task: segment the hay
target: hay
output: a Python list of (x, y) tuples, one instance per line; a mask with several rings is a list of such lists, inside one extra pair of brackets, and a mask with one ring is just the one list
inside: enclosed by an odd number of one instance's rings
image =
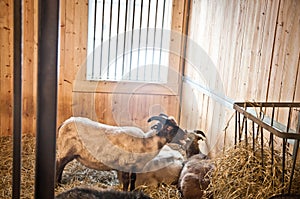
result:
[[(281, 153), (278, 151), (274, 151), (274, 167), (271, 166), (271, 151), (268, 146), (264, 146), (263, 150), (264, 152), (264, 166), (262, 166), (261, 157), (261, 150), (260, 145), (256, 145), (256, 150), (254, 153), (250, 147), (250, 143), (247, 148), (244, 144), (241, 144), (235, 148), (228, 149), (222, 156), (217, 158), (213, 161), (216, 167), (215, 171), (212, 174), (210, 187), (206, 191), (206, 198), (212, 195), (215, 198), (268, 198), (274, 195), (280, 194), (283, 190), (287, 192), (288, 183), (283, 187), (281, 183), (282, 175), (282, 162)], [(292, 190), (291, 193), (299, 193), (300, 187), (300, 169), (298, 164), (295, 171)], [(287, 155), (287, 160), (285, 177), (285, 183), (290, 181), (289, 180), (291, 169), (291, 157)]]
[(144, 193), (154, 199), (180, 199), (182, 198), (181, 194), (175, 185), (170, 185), (162, 183), (157, 187), (155, 186), (147, 186), (145, 185), (137, 187), (136, 190), (142, 191)]
[[(35, 155), (35, 146), (34, 137), (30, 135), (23, 135), (22, 138), (22, 154), (21, 152), (22, 157), (21, 162), (22, 165), (21, 170), (21, 190), (26, 190), (21, 192), (21, 198), (34, 198), (34, 185)], [(0, 166), (0, 175), (1, 181), (0, 190), (1, 190), (0, 194), (1, 198), (11, 198), (12, 194), (12, 174), (13, 152), (13, 145), (12, 141), (13, 141), (11, 136), (0, 137), (0, 144), (1, 148), (0, 155), (1, 159)]]
[[(90, 188), (98, 190), (109, 189), (118, 190), (122, 190), (121, 185), (120, 185), (115, 171), (99, 171), (87, 168), (76, 161), (73, 161), (68, 164), (64, 170), (61, 185), (55, 188), (55, 194), (58, 194), (75, 187), (81, 187)], [(35, 167), (35, 137), (31, 135), (24, 135), (22, 138), (22, 157), (21, 180), (21, 198), (29, 199), (34, 198), (34, 189)], [(6, 136), (4, 137), (0, 137), (0, 155), (1, 159), (0, 166), (0, 198), (12, 198), (12, 173), (13, 151), (13, 141), (11, 136)], [(156, 199), (180, 199), (181, 197), (179, 192), (176, 186), (170, 185), (162, 184), (158, 187), (151, 187), (143, 186), (136, 188)]]

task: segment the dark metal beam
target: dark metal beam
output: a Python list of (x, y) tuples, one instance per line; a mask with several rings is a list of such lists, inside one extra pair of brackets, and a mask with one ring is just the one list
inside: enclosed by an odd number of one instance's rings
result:
[(37, 3), (39, 4), (38, 15), (38, 85), (38, 90), (37, 94), (38, 98), (37, 119), (37, 135), (36, 140), (37, 144), (36, 161), (35, 192), (35, 198), (54, 199), (55, 158), (56, 128), (57, 93), (57, 60), (58, 32), (59, 0), (41, 0)]
[(21, 121), (22, 109), (22, 88), (21, 84), (22, 84), (21, 80), (22, 70), (22, 54), (21, 45), (22, 39), (21, 41), (22, 31), (22, 5), (20, 0), (16, 0), (18, 1), (14, 1), (14, 21), (13, 19), (14, 27), (14, 32), (13, 36), (14, 40), (13, 49), (14, 54), (13, 61), (14, 65), (13, 90), (13, 131), (13, 170), (12, 183), (13, 181), (12, 188), (12, 198), (15, 199), (20, 198), (20, 193), (21, 171), (21, 143), (22, 125)]

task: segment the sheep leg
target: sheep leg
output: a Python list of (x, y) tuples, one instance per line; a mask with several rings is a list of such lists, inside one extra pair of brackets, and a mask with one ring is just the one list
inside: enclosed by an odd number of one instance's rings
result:
[(136, 175), (136, 174), (137, 173), (131, 173), (130, 184), (130, 191), (136, 190), (135, 189)]
[(75, 156), (68, 156), (63, 158), (62, 158), (56, 161), (56, 182), (60, 184), (62, 179), (62, 174), (65, 167), (69, 162), (75, 159)]
[(123, 186), (123, 191), (128, 191), (129, 183), (129, 173), (127, 172), (122, 172), (122, 176)]

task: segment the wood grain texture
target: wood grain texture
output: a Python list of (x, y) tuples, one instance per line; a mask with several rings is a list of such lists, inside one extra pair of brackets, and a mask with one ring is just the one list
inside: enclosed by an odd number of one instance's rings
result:
[[(299, 63), (300, 39), (299, 10), (300, 2), (294, 0), (258, 1), (214, 1), (203, 0), (192, 2), (189, 35), (193, 41), (197, 43), (205, 53), (203, 59), (210, 58), (212, 65), (219, 72), (219, 80), (212, 78), (216, 82), (220, 81), (223, 86), (223, 99), (228, 98), (234, 101), (299, 101)], [(208, 141), (204, 147), (207, 152), (215, 153), (222, 148), (224, 143), (231, 143), (232, 135), (234, 131), (234, 121), (231, 117), (233, 113), (232, 109), (225, 108), (225, 103), (217, 102), (211, 95), (201, 96), (201, 91), (193, 89), (195, 100), (191, 100), (192, 95), (190, 91), (193, 86), (187, 84), (183, 93), (182, 125), (194, 128), (193, 120), (201, 121), (196, 127), (208, 132)], [(192, 67), (193, 63), (186, 66), (185, 74), (195, 82), (207, 88), (209, 92), (216, 92), (220, 87), (207, 78), (205, 73), (200, 74)], [(288, 109), (276, 111), (276, 120), (287, 125)], [(195, 49), (188, 49), (188, 53), (194, 53)], [(228, 134), (225, 142), (225, 127)], [(193, 105), (196, 100), (199, 105)], [(295, 116), (291, 119), (295, 121)]]
[(0, 91), (1, 95), (0, 100), (0, 136), (5, 135), (11, 135), (13, 131), (13, 98), (13, 14), (12, 16), (13, 10), (13, 0), (4, 0), (0, 2), (0, 41), (1, 47), (0, 45), (1, 50), (0, 57)]

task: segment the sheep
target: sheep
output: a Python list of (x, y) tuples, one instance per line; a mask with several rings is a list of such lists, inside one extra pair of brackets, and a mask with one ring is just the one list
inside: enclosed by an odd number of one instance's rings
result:
[[(71, 117), (60, 126), (57, 133), (57, 148), (56, 171), (56, 182), (61, 183), (62, 172), (67, 163), (75, 159), (87, 167), (92, 169), (103, 170), (110, 170), (114, 169), (124, 172), (124, 177), (128, 178), (128, 172), (135, 173), (141, 171), (146, 163), (158, 154), (161, 149), (166, 143), (171, 142), (176, 135), (179, 128), (174, 120), (170, 119), (165, 120), (163, 128), (159, 130), (157, 134), (151, 137), (142, 136), (143, 131), (136, 127), (117, 127), (99, 123), (83, 117)], [(127, 190), (130, 182), (124, 180), (123, 189)], [(133, 190), (134, 186), (130, 188)], [(182, 134), (182, 140), (184, 135)]]
[[(179, 179), (180, 173), (186, 160), (186, 158), (199, 153), (200, 152), (199, 147), (196, 149), (198, 145), (198, 140), (205, 140), (205, 134), (201, 131), (197, 130), (193, 132), (188, 132), (186, 131), (188, 139), (185, 145), (180, 145), (173, 143), (169, 143), (162, 148), (158, 155), (145, 165), (142, 172), (136, 174), (136, 179), (135, 184), (136, 186), (145, 185), (156, 186), (162, 183), (173, 184), (177, 184)], [(122, 178), (120, 176), (120, 172), (118, 172), (118, 177), (120, 182), (122, 182)], [(188, 152), (189, 156), (186, 155)]]
[[(136, 174), (136, 177), (135, 186), (146, 185), (151, 185), (155, 186), (163, 182), (169, 184), (173, 184), (177, 182), (179, 177), (180, 172), (183, 166), (183, 163), (184, 159), (180, 152), (177, 151), (170, 148), (169, 146), (165, 145), (161, 150), (157, 156), (147, 163), (141, 172)], [(118, 177), (120, 182), (122, 183), (123, 178), (120, 177), (120, 172), (118, 172)]]
[(120, 199), (118, 198), (127, 199), (151, 199), (150, 197), (141, 192), (125, 192), (109, 190), (101, 191), (96, 190), (88, 188), (77, 188), (77, 187), (62, 193), (56, 196), (55, 199), (79, 199), (77, 198), (84, 199)]
[(208, 186), (210, 182), (210, 176), (211, 172), (215, 169), (214, 165), (211, 161), (207, 159), (207, 156), (201, 153), (191, 157), (185, 164), (181, 172), (179, 179), (178, 186), (183, 195), (185, 199), (200, 198), (204, 195), (204, 192)]

